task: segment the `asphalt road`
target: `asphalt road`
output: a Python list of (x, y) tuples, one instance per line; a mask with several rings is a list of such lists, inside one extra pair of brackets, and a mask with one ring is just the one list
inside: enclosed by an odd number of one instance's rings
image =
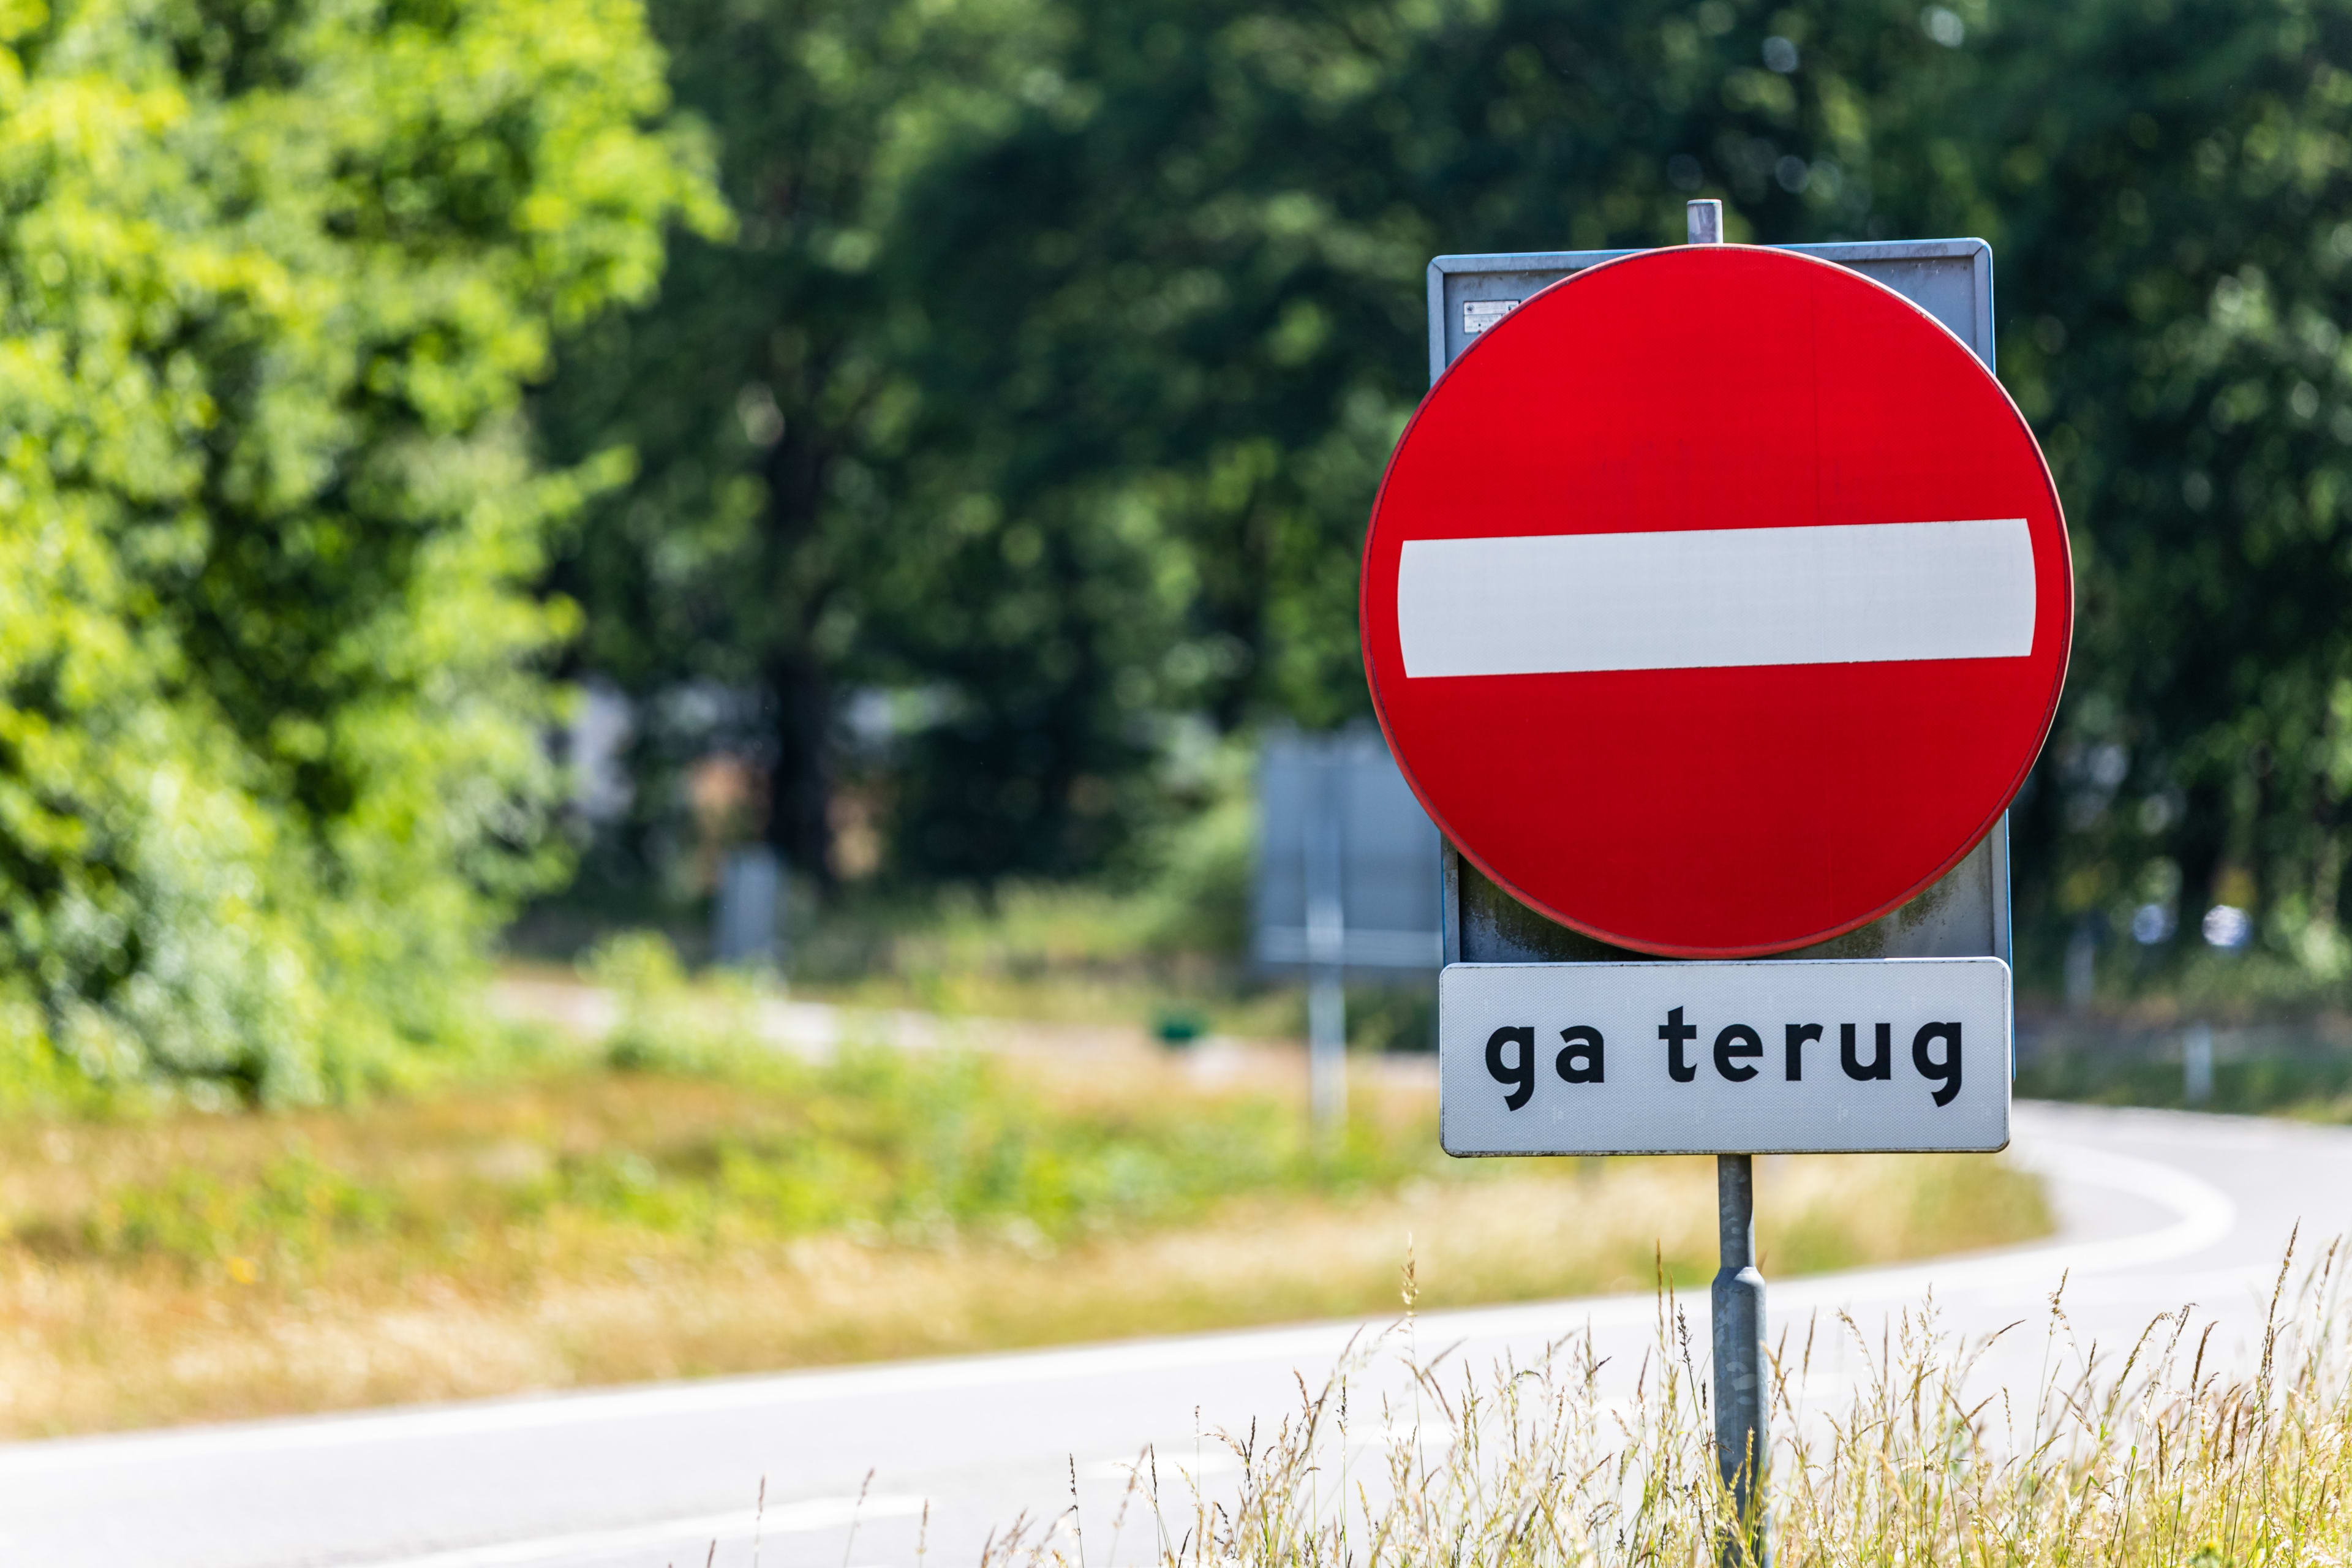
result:
[[(656, 1568), (751, 1560), (755, 1500), (767, 1485), (759, 1561), (789, 1568), (880, 1568), (974, 1562), (990, 1532), (1023, 1512), (1050, 1520), (1079, 1494), (1091, 1563), (1101, 1568), (1127, 1463), (1150, 1443), (1170, 1469), (1194, 1467), (1214, 1487), (1219, 1454), (1198, 1433), (1281, 1415), (1328, 1372), (1360, 1325), (1319, 1324), (1273, 1330), (0, 1447), (0, 1563), (29, 1568), (289, 1568), (299, 1563), (417, 1568)], [(2063, 1224), (2056, 1241), (2029, 1249), (1772, 1284), (1769, 1304), (1775, 1333), (1843, 1308), (1867, 1327), (1933, 1293), (1948, 1326), (1973, 1333), (2040, 1314), (2063, 1272), (2076, 1335), (2127, 1341), (2155, 1314), (2192, 1302), (2224, 1323), (2217, 1346), (2247, 1354), (2291, 1230), (2310, 1241), (2352, 1229), (2352, 1132), (2264, 1121), (2020, 1106), (2013, 1153), (2049, 1174)], [(1416, 1325), (1422, 1349), (1459, 1341), (1458, 1359), (1475, 1365), (1587, 1327), (1601, 1349), (1631, 1365), (1653, 1336), (1656, 1304), (1646, 1295), (1431, 1314)], [(1816, 1363), (1828, 1398), (1846, 1373), (1833, 1353)], [(1135, 1561), (1149, 1535), (1131, 1527), (1118, 1557)], [(1704, 1297), (1685, 1303), (1704, 1345)], [(1991, 1374), (2031, 1375), (2022, 1359)]]

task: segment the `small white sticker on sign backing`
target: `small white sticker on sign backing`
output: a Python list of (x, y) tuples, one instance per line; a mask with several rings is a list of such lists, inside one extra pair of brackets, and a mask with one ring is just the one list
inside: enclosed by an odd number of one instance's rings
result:
[(1466, 300), (1463, 306), (1463, 329), (1465, 334), (1474, 336), (1482, 332), (1517, 308), (1521, 301), (1517, 300)]

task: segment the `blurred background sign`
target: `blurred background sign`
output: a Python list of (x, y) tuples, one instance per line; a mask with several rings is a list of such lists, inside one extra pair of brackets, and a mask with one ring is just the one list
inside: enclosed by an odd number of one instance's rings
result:
[(781, 967), (783, 957), (780, 938), (780, 916), (783, 884), (782, 860), (769, 846), (755, 843), (730, 849), (721, 865), (714, 902), (713, 958), (722, 965), (759, 969)]
[(1396, 971), (1436, 969), (1443, 960), (1441, 841), (1376, 731), (1361, 726), (1318, 737), (1282, 729), (1268, 735), (1261, 756), (1258, 784), (1260, 845), (1254, 902), (1254, 954), (1264, 968), (1307, 968), (1312, 1104), (1318, 1127), (1335, 1129), (1345, 1116), (1345, 972), (1349, 967)]
[(1409, 788), (1378, 732), (1366, 726), (1320, 737), (1277, 731), (1265, 742), (1259, 769), (1260, 849), (1255, 894), (1255, 956), (1261, 966), (1276, 971), (1323, 965), (1393, 970), (1435, 969), (1439, 964), (1442, 879), (1439, 836)]

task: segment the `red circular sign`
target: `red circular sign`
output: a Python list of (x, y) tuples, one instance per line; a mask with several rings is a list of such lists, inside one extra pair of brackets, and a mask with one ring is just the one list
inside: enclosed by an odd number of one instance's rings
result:
[(2059, 502), (2037, 443), (2003, 389), (1954, 335), (1898, 294), (1850, 270), (1786, 251), (1708, 245), (1649, 252), (1580, 272), (1544, 290), (1487, 330), (1432, 388), (1392, 455), (1371, 515), (1360, 593), (1362, 638), (1372, 694), (1391, 749), (1427, 811), (1456, 847), (1517, 899), (1563, 924), (1624, 947), (1678, 956), (1729, 957), (1799, 948), (1858, 928), (1918, 894), (1962, 858), (2006, 809), (2043, 742), (2065, 673), (2074, 609), (2070, 554)]

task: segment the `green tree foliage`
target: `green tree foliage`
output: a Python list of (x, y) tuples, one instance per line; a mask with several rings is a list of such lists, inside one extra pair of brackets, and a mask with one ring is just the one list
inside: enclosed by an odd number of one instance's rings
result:
[(2260, 904), (2273, 944), (2323, 977), (2345, 973), (2345, 801), (2352, 790), (2352, 553), (2340, 521), (2352, 425), (2340, 325), (2352, 311), (2352, 7), (2297, 4), (2060, 6), (1518, 3), (1386, 7), (1098, 0), (1063, 68), (1096, 114), (1074, 125), (1038, 115), (936, 179), (930, 296), (956, 300), (970, 406), (1031, 458), (996, 469), (1008, 516), (1087, 489), (1121, 473), (1192, 549), (1200, 586), (1168, 667), (1215, 672), (1186, 696), (1227, 721), (1274, 710), (1315, 724), (1362, 710), (1353, 637), (1354, 552), (1380, 460), (1423, 381), (1420, 265), (1438, 250), (1635, 247), (1676, 239), (1685, 195), (1726, 197), (1734, 237), (1767, 241), (1977, 233), (1997, 247), (2006, 377), (2048, 443), (2074, 527), (2084, 620), (2070, 700), (2020, 824), (2021, 913), (2045, 942), (2087, 914), (2119, 929), (2145, 901), (2195, 918), (2211, 901)]
[(2083, 630), (2063, 725), (2032, 807), (2034, 892), (2049, 919), (2098, 915), (2119, 926), (2137, 906), (2177, 907), (2192, 939), (2200, 912), (2215, 901), (2252, 907), (2270, 949), (2321, 980), (2352, 973), (2343, 876), (2352, 770), (2352, 382), (2342, 329), (2352, 317), (2352, 9), (2337, 4), (2186, 5), (2005, 9), (1945, 100), (1978, 115), (1980, 145), (1940, 195), (1940, 211), (1978, 215), (2004, 247), (2004, 375), (2043, 435), (2074, 525)]
[[(1382, 463), (1427, 378), (1424, 267), (1438, 251), (1634, 247), (1679, 240), (1685, 196), (1714, 193), (1732, 200), (1734, 237), (1778, 240), (1889, 233), (1880, 113), (1947, 68), (1947, 54), (1909, 12), (1836, 3), (1775, 7), (1559, 0), (1381, 6), (1225, 0), (1094, 0), (1057, 64), (1085, 116), (1028, 112), (1006, 133), (931, 170), (912, 269), (935, 323), (921, 376), (938, 427), (921, 445), (968, 455), (964, 482), (990, 496), (1007, 542), (1067, 516), (1129, 514), (1174, 546), (1192, 585), (1177, 634), (1126, 675), (1139, 703), (1206, 713), (1225, 730), (1274, 715), (1318, 727), (1368, 715), (1356, 637), (1357, 547)], [(914, 787), (954, 791), (969, 774), (917, 753)], [(972, 548), (962, 591), (1006, 575)]]
[[(908, 870), (977, 876), (1095, 863), (1142, 814), (1146, 772), (1179, 713), (1232, 731), (1275, 715), (1320, 726), (1365, 711), (1354, 640), (1355, 545), (1388, 445), (1425, 384), (1421, 268), (1436, 251), (1648, 246), (1677, 238), (1685, 196), (1724, 196), (1734, 237), (1765, 241), (1979, 234), (1997, 247), (2003, 374), (2046, 439), (2074, 528), (2084, 618), (2071, 698), (2019, 818), (2020, 912), (2046, 949), (2088, 916), (2119, 927), (2145, 902), (2175, 908), (2186, 931), (2213, 900), (2255, 906), (2273, 949), (2322, 976), (2345, 970), (2344, 803), (2352, 790), (2352, 561), (2340, 521), (2352, 419), (2340, 334), (2352, 257), (2352, 8), (2338, 0), (2092, 0), (2088, 5), (1734, 0), (1064, 0), (1060, 6), (729, 10), (668, 0), (682, 90), (720, 133), (748, 237), (631, 323), (623, 374), (581, 365), (614, 415), (575, 421), (567, 453), (623, 435), (646, 453), (645, 479), (591, 529), (580, 553), (595, 658), (658, 681), (702, 672), (768, 690), (788, 848), (821, 857), (824, 770), (843, 680), (922, 688), (939, 716), (896, 763), (897, 854)], [(688, 664), (632, 652), (692, 632), (711, 643)], [(787, 647), (809, 697), (796, 705), (769, 650)], [(787, 628), (751, 634), (745, 596)]]
[(306, 1098), (358, 1086), (463, 1033), (451, 985), (505, 906), (549, 872), (540, 829), (554, 782), (539, 738), (552, 696), (533, 668), (573, 623), (565, 606), (533, 596), (546, 529), (610, 474), (535, 469), (518, 423), (521, 390), (546, 368), (554, 334), (655, 285), (667, 218), (720, 221), (690, 142), (664, 129), (661, 65), (629, 0), (293, 0), (244, 6), (177, 0), (26, 0), (0, 14), (0, 967), (11, 1050), (63, 1053), (94, 1079), (180, 1078), (200, 1093)]
[[(851, 680), (921, 688), (935, 714), (893, 768), (896, 853), (908, 872), (979, 877), (1097, 866), (1150, 811), (1143, 773), (1166, 740), (1168, 715), (1200, 711), (1227, 730), (1273, 711), (1326, 724), (1364, 710), (1354, 643), (1352, 543), (1386, 448), (1421, 385), (1419, 278), (1432, 248), (1459, 243), (1654, 242), (1675, 220), (1667, 162), (1683, 146), (1729, 145), (1744, 183), (1760, 157), (1759, 221), (1798, 205), (1769, 179), (1790, 89), (1757, 59), (1763, 24), (1691, 24), (1668, 6), (1374, 7), (1095, 0), (1061, 7), (668, 4), (657, 8), (680, 100), (711, 121), (743, 231), (732, 243), (686, 246), (656, 307), (604, 328), (574, 356), (541, 412), (556, 451), (573, 457), (621, 439), (641, 457), (638, 482), (598, 506), (557, 580), (590, 607), (586, 661), (643, 694), (697, 677), (761, 695), (744, 747), (772, 764), (769, 834), (793, 863), (824, 876), (841, 688)], [(1565, 84), (1540, 64), (1548, 47), (1582, 62)], [(1727, 71), (1746, 96), (1726, 111), (1710, 90)], [(1907, 22), (1892, 30), (1916, 52), (1933, 49)]]
[[(908, 204), (908, 183), (965, 143), (990, 139), (1025, 111), (1055, 112), (1053, 74), (1035, 61), (1054, 50), (1060, 14), (1025, 0), (878, 0), (852, 6), (810, 0), (667, 0), (655, 13), (680, 102), (719, 132), (721, 185), (742, 223), (730, 238), (681, 242), (658, 304), (586, 335), (538, 409), (551, 447), (574, 460), (622, 441), (638, 457), (635, 482), (596, 503), (556, 576), (589, 610), (584, 660), (640, 695), (697, 680), (756, 696), (720, 738), (768, 764), (767, 832), (793, 867), (826, 879), (844, 682), (856, 679), (919, 684), (923, 671), (895, 656), (889, 624), (957, 616), (970, 605), (907, 553), (951, 522), (958, 500), (987, 512), (969, 487), (918, 517), (902, 507), (912, 416), (922, 396), (908, 363), (933, 325), (929, 301), (907, 279), (902, 251), (927, 216)], [(1054, 616), (1067, 610), (1066, 590), (1040, 600)], [(664, 736), (649, 736), (657, 771)]]
[(1765, 44), (1832, 33), (1828, 6), (1779, 9), (1589, 3), (1386, 6), (1097, 0), (1063, 63), (1086, 117), (1031, 113), (997, 142), (932, 174), (921, 279), (947, 356), (926, 384), (983, 426), (987, 485), (1013, 520), (1113, 477), (1192, 548), (1198, 575), (1191, 642), (1171, 652), (1169, 698), (1204, 704), (1226, 727), (1269, 710), (1322, 725), (1366, 711), (1355, 634), (1355, 547), (1388, 447), (1427, 382), (1423, 268), (1438, 250), (1640, 247), (1680, 239), (1684, 196), (1728, 188), (1746, 232), (1768, 239), (1872, 232), (1884, 222), (1870, 195), (1871, 148), (1855, 70), (1878, 86), (1938, 51), (1913, 23), (1872, 16), (1846, 51), (1784, 74), (1767, 66)]

